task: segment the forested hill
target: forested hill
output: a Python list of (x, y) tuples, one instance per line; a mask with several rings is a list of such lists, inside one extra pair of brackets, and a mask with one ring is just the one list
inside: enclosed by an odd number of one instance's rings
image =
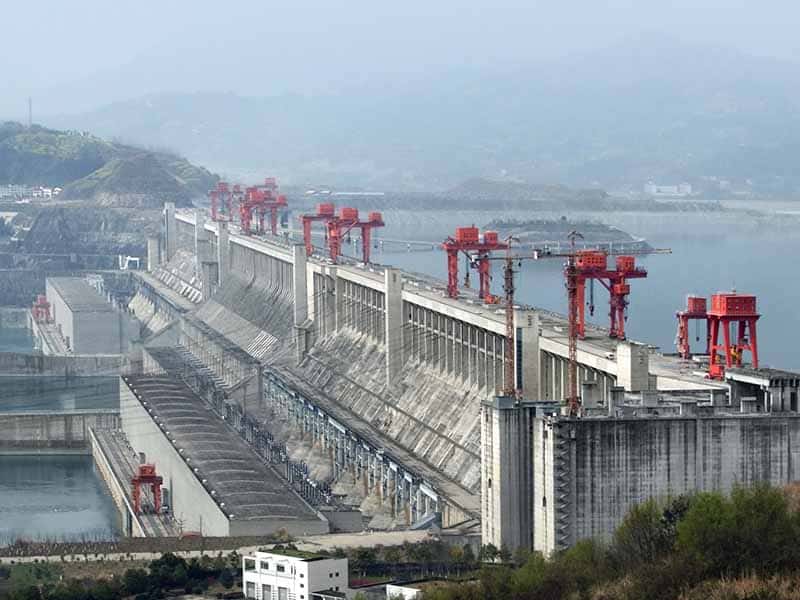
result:
[(85, 132), (53, 130), (37, 125), (28, 128), (16, 122), (0, 123), (0, 185), (13, 184), (56, 186), (64, 188), (61, 198), (66, 199), (95, 201), (110, 206), (152, 208), (159, 207), (166, 201), (172, 201), (181, 206), (191, 205), (193, 199), (203, 197), (218, 178), (204, 168), (194, 165), (184, 158), (168, 152), (149, 150), (104, 140)]

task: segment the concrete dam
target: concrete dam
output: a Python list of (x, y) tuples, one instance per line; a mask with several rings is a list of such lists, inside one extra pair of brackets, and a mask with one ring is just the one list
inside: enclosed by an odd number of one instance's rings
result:
[[(136, 272), (137, 290), (130, 304), (149, 334), (131, 361), (135, 367), (121, 383), (122, 409), (121, 427), (135, 451), (177, 480), (180, 475), (209, 501), (188, 503), (176, 492), (172, 508), (189, 522), (222, 531), (241, 531), (250, 520), (254, 532), (420, 527), (437, 520), (442, 527), (482, 533), (483, 542), (513, 548), (526, 545), (549, 553), (588, 536), (607, 536), (634, 503), (697, 489), (729, 489), (733, 484), (765, 481), (780, 484), (798, 479), (800, 423), (796, 398), (800, 374), (764, 369), (731, 369), (722, 381), (704, 378), (689, 361), (658, 353), (641, 342), (611, 340), (604, 329), (589, 327), (577, 350), (584, 411), (579, 418), (563, 414), (569, 355), (566, 318), (523, 305), (514, 309), (515, 378), (525, 401), (502, 399), (506, 312), (466, 291), (458, 298), (447, 297), (444, 282), (387, 266), (341, 261), (337, 265), (282, 237), (245, 235), (227, 222), (206, 222), (205, 211), (177, 211), (167, 204), (161, 240), (148, 240), (148, 272)], [(166, 379), (179, 388), (169, 394), (184, 397), (184, 406), (167, 406), (159, 387)], [(281, 489), (288, 509), (268, 509), (275, 501), (273, 489)], [(239, 514), (224, 507), (246, 506)]]

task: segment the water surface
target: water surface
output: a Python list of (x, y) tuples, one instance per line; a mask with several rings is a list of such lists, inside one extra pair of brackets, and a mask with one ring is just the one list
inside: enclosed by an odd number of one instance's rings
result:
[(113, 503), (95, 469), (91, 456), (0, 456), (0, 546), (17, 539), (36, 540), (73, 541), (114, 539), (119, 534), (118, 516)]

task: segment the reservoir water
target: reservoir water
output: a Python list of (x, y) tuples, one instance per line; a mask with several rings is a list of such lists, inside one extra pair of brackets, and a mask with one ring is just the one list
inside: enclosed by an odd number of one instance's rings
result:
[[(647, 279), (633, 280), (626, 326), (629, 338), (655, 345), (665, 352), (675, 352), (676, 312), (685, 306), (686, 295), (692, 293), (708, 297), (714, 292), (733, 290), (757, 295), (761, 318), (758, 323), (758, 342), (762, 366), (800, 370), (800, 353), (797, 349), (796, 332), (800, 330), (800, 282), (796, 262), (800, 254), (799, 220), (794, 216), (786, 215), (760, 219), (746, 215), (689, 215), (681, 213), (672, 215), (654, 214), (610, 214), (589, 216), (647, 239), (655, 247), (671, 247), (673, 254), (637, 257), (637, 262), (649, 271)], [(567, 305), (563, 274), (563, 258), (537, 261), (524, 261), (517, 276), (517, 297), (520, 302), (565, 314)], [(443, 240), (445, 235), (452, 235), (456, 226), (474, 224), (481, 226), (492, 218), (490, 213), (461, 214), (424, 213), (415, 221), (406, 214), (406, 222), (388, 229), (384, 236), (405, 239)], [(443, 251), (422, 252), (377, 252), (374, 257), (375, 261), (433, 275), (446, 281), (446, 259)], [(595, 315), (589, 321), (608, 326), (608, 293), (598, 284), (595, 290)], [(495, 294), (502, 294), (501, 263), (494, 262), (492, 289)], [(692, 341), (696, 348), (704, 347), (705, 334), (704, 325), (696, 332), (692, 324)], [(520, 212), (511, 217), (525, 219), (556, 216)], [(477, 282), (477, 274), (472, 272), (472, 281)], [(463, 280), (463, 258), (460, 267)]]
[(0, 456), (0, 547), (17, 539), (63, 541), (90, 541), (114, 539), (119, 534), (118, 514), (95, 469), (91, 456)]
[[(73, 541), (114, 539), (119, 533), (118, 516), (112, 501), (95, 469), (92, 456), (56, 455), (0, 455), (0, 546), (18, 539), (35, 540), (68, 540)], [(3, 412), (37, 411), (61, 411), (118, 407), (118, 377), (82, 377), (67, 379), (60, 377), (20, 377), (0, 376), (0, 419)], [(0, 351), (30, 352), (34, 345), (26, 329), (0, 328)]]

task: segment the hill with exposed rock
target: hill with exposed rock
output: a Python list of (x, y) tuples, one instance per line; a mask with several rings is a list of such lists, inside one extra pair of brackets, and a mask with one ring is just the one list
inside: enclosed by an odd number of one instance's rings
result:
[(148, 150), (105, 140), (84, 132), (55, 130), (35, 125), (29, 128), (14, 122), (0, 123), (0, 185), (11, 184), (58, 186), (64, 188), (60, 198), (66, 200), (85, 200), (111, 207), (146, 208), (158, 208), (166, 201), (173, 201), (179, 206), (190, 206), (193, 200), (202, 198), (218, 178), (207, 170), (169, 152)]

